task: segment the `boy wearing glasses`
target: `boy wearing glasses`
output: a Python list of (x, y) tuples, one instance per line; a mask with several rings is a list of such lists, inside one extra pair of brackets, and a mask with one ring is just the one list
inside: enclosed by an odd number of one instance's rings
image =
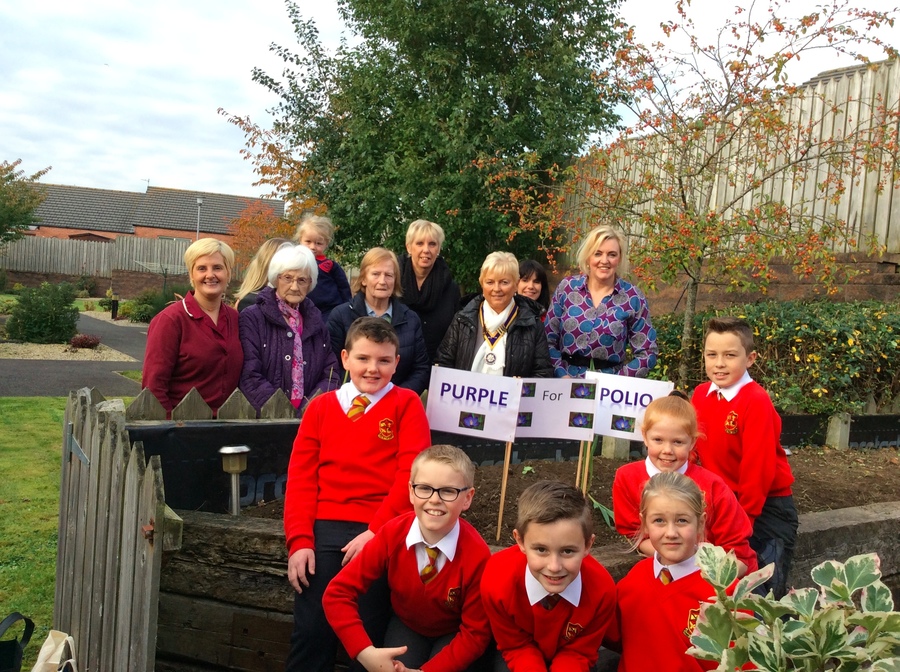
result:
[[(479, 592), (479, 582), (490, 552), (485, 542), (470, 524), (459, 519), (461, 513), (470, 507), (474, 494), (474, 466), (466, 454), (454, 446), (439, 445), (428, 448), (418, 455), (412, 465), (409, 498), (415, 510), (385, 524), (354, 560), (329, 583), (323, 600), (326, 616), (350, 656), (370, 671), (395, 669), (429, 672), (460, 672), (470, 669), (483, 654), (490, 640), (490, 629)], [(385, 637), (385, 648), (376, 648), (367, 634), (359, 614), (358, 599), (379, 576), (387, 575), (393, 611)]]
[[(377, 530), (397, 515), (409, 511), (408, 485), (413, 458), (431, 443), (428, 422), (420, 400), (414, 392), (391, 384), (399, 357), (397, 336), (391, 325), (381, 318), (364, 317), (351, 324), (341, 358), (351, 380), (337, 390), (315, 397), (306, 408), (289, 462), (284, 514), (284, 524), (288, 555), (288, 578), (295, 591), (294, 626), (286, 670), (333, 672), (338, 639), (327, 622), (322, 607), (322, 597), (330, 580), (367, 544)], [(389, 605), (386, 582), (378, 580), (360, 600), (360, 615), (374, 641), (381, 642)]]

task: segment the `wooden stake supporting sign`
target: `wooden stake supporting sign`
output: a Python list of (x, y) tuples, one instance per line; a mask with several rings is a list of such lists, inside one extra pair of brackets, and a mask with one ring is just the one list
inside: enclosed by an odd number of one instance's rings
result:
[(497, 528), (496, 541), (500, 540), (504, 511), (509, 465), (510, 467), (512, 441), (506, 443), (503, 468), (499, 510)]

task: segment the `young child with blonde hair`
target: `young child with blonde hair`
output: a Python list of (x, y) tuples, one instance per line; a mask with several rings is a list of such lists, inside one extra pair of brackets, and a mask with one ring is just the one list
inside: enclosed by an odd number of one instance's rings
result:
[(647, 539), (653, 548), (653, 556), (640, 561), (617, 585), (617, 612), (618, 638), (614, 633), (611, 639), (619, 639), (622, 653), (617, 672), (646, 672), (650, 670), (663, 670), (667, 672), (696, 672), (716, 669), (716, 662), (698, 660), (684, 653), (690, 646), (690, 636), (696, 624), (701, 604), (715, 594), (714, 588), (703, 579), (694, 559), (699, 543), (704, 540), (704, 526), (706, 518), (704, 497), (694, 480), (675, 472), (660, 472), (649, 479), (643, 489), (640, 504), (641, 530), (635, 542)]
[[(748, 543), (753, 530), (750, 521), (731, 490), (722, 478), (692, 462), (690, 458), (699, 435), (697, 416), (690, 402), (681, 396), (673, 395), (656, 399), (645, 409), (641, 430), (648, 454), (645, 460), (624, 465), (617, 470), (613, 485), (613, 506), (616, 528), (619, 533), (632, 538), (641, 528), (639, 509), (643, 488), (651, 477), (661, 472), (675, 472), (685, 475), (697, 483), (706, 501), (707, 526), (706, 533), (709, 542), (735, 552), (741, 574), (758, 569), (756, 554)], [(650, 557), (654, 552), (649, 540), (645, 537), (637, 546), (638, 552)]]
[(316, 215), (308, 215), (302, 219), (295, 236), (295, 241), (311, 250), (315, 257), (319, 270), (317, 286), (307, 295), (322, 313), (323, 322), (327, 324), (331, 311), (340, 304), (350, 301), (352, 294), (346, 274), (340, 265), (335, 261), (326, 257), (326, 251), (333, 241), (334, 226), (330, 218)]

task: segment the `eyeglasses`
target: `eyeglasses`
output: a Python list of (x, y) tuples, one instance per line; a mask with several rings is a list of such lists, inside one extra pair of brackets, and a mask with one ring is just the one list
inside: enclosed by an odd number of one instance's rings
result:
[(286, 275), (279, 275), (278, 278), (289, 286), (292, 286), (296, 283), (299, 287), (303, 287), (309, 285), (312, 279), (305, 277), (297, 277)]
[(460, 494), (472, 488), (471, 487), (457, 488), (450, 487), (434, 488), (431, 486), (423, 484), (412, 484), (413, 493), (420, 499), (426, 500), (431, 498), (433, 493), (437, 492), (439, 499), (444, 502), (452, 502), (459, 498)]

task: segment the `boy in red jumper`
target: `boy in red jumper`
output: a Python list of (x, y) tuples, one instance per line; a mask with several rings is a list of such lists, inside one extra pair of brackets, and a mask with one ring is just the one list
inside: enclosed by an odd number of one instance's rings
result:
[(590, 505), (580, 490), (560, 482), (542, 481), (529, 486), (519, 497), (517, 522), (514, 535), (517, 545), (496, 553), (487, 563), (481, 582), (482, 599), (503, 662), (498, 660), (495, 670), (507, 669), (512, 672), (588, 672), (595, 665), (604, 635), (614, 621), (615, 585), (607, 570), (589, 554), (594, 537)]
[(749, 376), (748, 369), (756, 360), (752, 330), (746, 321), (733, 317), (712, 318), (707, 322), (704, 342), (704, 357), (706, 372), (710, 382), (699, 385), (692, 395), (692, 403), (697, 412), (701, 432), (696, 447), (702, 466), (720, 476), (734, 492), (754, 527), (749, 545), (756, 551), (760, 567), (775, 563), (775, 573), (764, 589), (771, 589), (777, 599), (784, 595), (798, 528), (798, 519), (791, 488), (794, 479), (785, 452), (780, 443), (781, 420), (766, 391)]
[[(407, 491), (411, 464), (416, 455), (430, 444), (430, 431), (422, 404), (415, 393), (390, 384), (398, 361), (398, 339), (393, 329), (384, 319), (367, 317), (358, 319), (348, 331), (341, 361), (351, 380), (339, 389), (314, 398), (306, 408), (290, 458), (285, 502), (284, 525), (289, 557), (288, 578), (295, 590), (294, 627), (286, 670), (333, 672), (337, 640), (323, 613), (321, 600), (328, 582), (352, 559), (387, 521), (411, 509)], [(373, 639), (380, 643), (389, 603), (386, 582), (380, 580), (360, 600), (360, 614)]]
[[(420, 453), (412, 463), (409, 497), (415, 512), (401, 515), (384, 525), (353, 561), (330, 582), (323, 599), (325, 614), (349, 655), (371, 672), (391, 669), (393, 660), (399, 661), (394, 670), (420, 669), (424, 672), (461, 672), (468, 669), (484, 652), (490, 640), (490, 630), (481, 600), (479, 586), (484, 566), (490, 556), (489, 547), (470, 524), (459, 519), (460, 514), (470, 508), (474, 493), (474, 466), (466, 454), (454, 446), (437, 444)], [(393, 615), (388, 624), (384, 648), (374, 648), (359, 616), (358, 599), (376, 579), (387, 574)]]

